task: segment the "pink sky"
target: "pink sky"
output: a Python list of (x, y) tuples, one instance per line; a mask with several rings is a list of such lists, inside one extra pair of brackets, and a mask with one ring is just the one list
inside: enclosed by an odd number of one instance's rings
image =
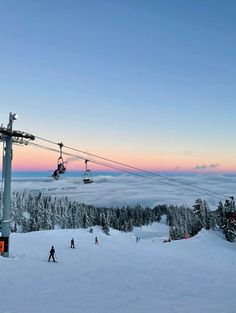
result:
[[(208, 172), (232, 172), (236, 170), (233, 162), (222, 165), (220, 164), (211, 162), (207, 157), (203, 158), (186, 157), (180, 156), (178, 158), (174, 155), (167, 155), (161, 154), (157, 156), (124, 154), (118, 154), (112, 155), (111, 153), (107, 154), (104, 152), (100, 156), (107, 158), (129, 165), (146, 170), (153, 171), (168, 171), (172, 172), (174, 171)], [(50, 171), (56, 169), (58, 154), (51, 151), (47, 151), (33, 147), (25, 146), (14, 146), (13, 170), (18, 171), (35, 171), (48, 170)], [(80, 155), (92, 161), (88, 163), (88, 168), (92, 170), (105, 170), (110, 171), (114, 169), (102, 166), (92, 162), (93, 157), (73, 152), (72, 154)], [(74, 160), (67, 163), (67, 169), (72, 171), (85, 169), (84, 160)], [(71, 160), (71, 157), (65, 156), (63, 157), (64, 161)], [(96, 159), (100, 162), (105, 162), (107, 161)], [(116, 166), (118, 165), (114, 164), (112, 165)]]

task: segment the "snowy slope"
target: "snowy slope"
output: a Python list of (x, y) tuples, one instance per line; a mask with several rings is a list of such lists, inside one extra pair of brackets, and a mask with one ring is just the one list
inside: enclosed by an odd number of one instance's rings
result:
[[(110, 237), (103, 234), (97, 227), (91, 235), (88, 230), (55, 230), (11, 235), (11, 255), (10, 259), (0, 258), (1, 313), (41, 313), (45, 312), (58, 313), (152, 313), (156, 312), (169, 313), (232, 313), (236, 312), (235, 284), (236, 278), (236, 244), (228, 243), (219, 233), (211, 231), (203, 231), (193, 238), (187, 240), (173, 241), (169, 243), (163, 243), (163, 239), (169, 231), (165, 224), (154, 224), (149, 227), (136, 228), (133, 233), (121, 233), (112, 229)], [(47, 255), (51, 245), (55, 245), (58, 263), (47, 263)], [(72, 236), (75, 240), (76, 249), (69, 249), (69, 243)], [(98, 237), (99, 245), (94, 244), (94, 236)], [(138, 236), (142, 239), (137, 244), (134, 236)]]

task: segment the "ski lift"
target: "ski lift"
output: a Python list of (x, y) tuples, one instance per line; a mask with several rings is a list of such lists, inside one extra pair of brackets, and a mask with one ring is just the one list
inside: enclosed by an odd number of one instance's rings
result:
[(86, 168), (83, 176), (83, 180), (84, 184), (87, 184), (95, 182), (92, 180), (92, 175), (91, 171), (87, 168), (87, 164), (89, 160), (85, 160), (85, 166)]
[(59, 179), (60, 175), (60, 174), (64, 174), (66, 171), (65, 165), (64, 165), (65, 163), (63, 159), (62, 153), (62, 149), (63, 145), (62, 143), (58, 143), (60, 150), (60, 155), (57, 161), (57, 169), (53, 172), (52, 177), (53, 177), (57, 180)]
[(60, 155), (57, 162), (57, 167), (58, 167), (57, 169), (59, 173), (60, 174), (64, 174), (66, 171), (65, 164), (64, 166), (65, 163), (62, 156), (62, 149), (63, 145), (62, 143), (58, 143), (58, 144), (60, 148)]

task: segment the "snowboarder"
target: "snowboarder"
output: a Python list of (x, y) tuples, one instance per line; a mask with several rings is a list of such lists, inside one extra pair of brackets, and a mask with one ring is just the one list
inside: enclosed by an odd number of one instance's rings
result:
[(99, 238), (95, 237), (95, 244), (98, 244), (98, 239)]
[(75, 248), (74, 241), (73, 237), (71, 240), (71, 248)]
[(50, 250), (49, 255), (48, 262), (50, 262), (51, 257), (54, 263), (55, 262), (56, 262), (54, 257), (55, 253), (55, 250), (53, 245)]

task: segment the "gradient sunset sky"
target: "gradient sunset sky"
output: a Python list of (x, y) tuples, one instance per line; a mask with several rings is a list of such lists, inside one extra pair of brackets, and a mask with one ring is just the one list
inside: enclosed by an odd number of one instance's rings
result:
[[(57, 1), (13, 0), (0, 2), (0, 104), (0, 123), (7, 125), (9, 112), (17, 113), (20, 117), (14, 124), (14, 129), (26, 131), (38, 136), (92, 153), (150, 170), (165, 171), (210, 171), (236, 172), (236, 146), (235, 142), (236, 122), (236, 0), (169, 0), (165, 1), (113, 0), (61, 0)], [(55, 153), (27, 146), (14, 146), (13, 170), (40, 170), (53, 168), (57, 157)], [(73, 170), (83, 167), (83, 161), (67, 164)]]

